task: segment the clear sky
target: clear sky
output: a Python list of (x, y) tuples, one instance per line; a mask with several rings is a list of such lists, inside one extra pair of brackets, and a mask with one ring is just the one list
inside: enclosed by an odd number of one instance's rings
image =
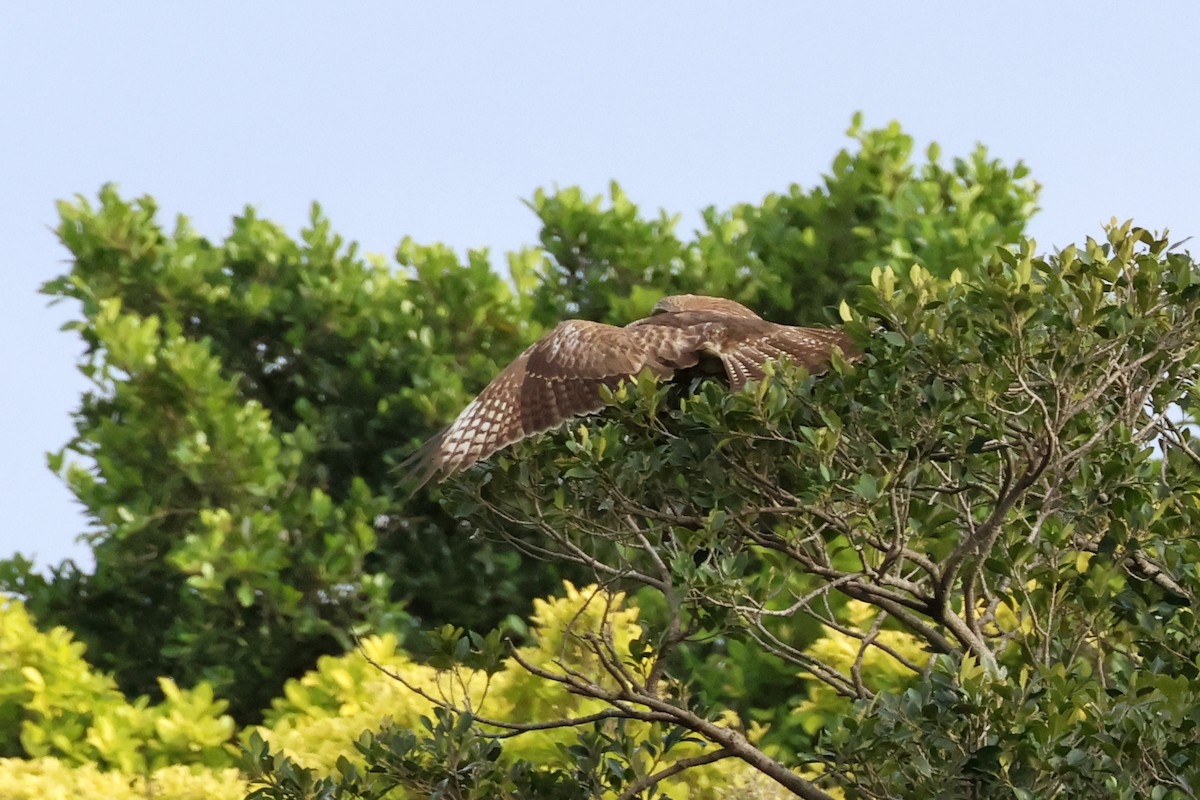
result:
[(811, 185), (828, 169), (856, 109), (872, 127), (896, 118), (921, 146), (936, 139), (947, 157), (966, 154), (979, 141), (1005, 161), (1025, 160), (1045, 189), (1031, 230), (1044, 250), (1095, 235), (1112, 215), (1181, 237), (1200, 233), (1200, 5), (1193, 3), (1040, 2), (903, 4), (878, 2), (404, 3), (208, 2), (27, 2), (0, 6), (0, 356), (0, 420), (0, 557), (19, 550), (45, 566), (69, 556), (88, 563), (87, 549), (75, 543), (86, 521), (43, 457), (72, 436), (70, 414), (86, 384), (73, 365), (81, 345), (58, 327), (75, 309), (47, 306), (36, 287), (68, 268), (53, 234), (54, 201), (116, 181), (126, 195), (153, 194), (168, 220), (183, 212), (210, 238), (224, 238), (231, 217), (249, 203), (293, 232), (302, 227), (312, 200), (321, 202), (337, 230), (370, 252), (390, 253), (404, 234), (458, 248), (489, 246), (494, 254), (536, 241), (537, 221), (520, 201), (538, 188), (578, 184), (596, 194), (616, 178), (645, 210), (681, 212), (685, 234), (704, 206), (757, 200), (792, 183)]

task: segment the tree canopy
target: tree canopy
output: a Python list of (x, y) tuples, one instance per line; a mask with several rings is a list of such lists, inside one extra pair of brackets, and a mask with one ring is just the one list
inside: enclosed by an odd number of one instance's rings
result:
[[(1200, 455), (1193, 444), (1200, 280), (1195, 262), (1161, 237), (1127, 223), (1050, 256), (1022, 238), (1038, 194), (1023, 165), (1003, 166), (982, 149), (945, 167), (935, 145), (914, 165), (911, 139), (895, 125), (867, 131), (858, 120), (822, 183), (703, 215), (702, 229), (683, 237), (667, 212), (648, 219), (615, 183), (604, 198), (574, 188), (533, 194), (541, 244), (509, 255), (506, 281), (486, 254), (402, 241), (393, 267), (341, 241), (317, 207), (298, 241), (248, 209), (219, 244), (199, 235), (182, 219), (168, 232), (151, 198), (124, 199), (114, 187), (61, 206), (60, 237), (72, 256), (71, 271), (44, 287), (50, 296), (79, 302), (84, 372), (94, 384), (76, 412), (77, 437), (51, 457), (88, 512), (95, 569), (64, 563), (43, 578), (15, 557), (0, 572), (44, 629), (66, 625), (122, 691), (179, 704), (179, 685), (243, 725), (268, 717), (263, 736), (243, 735), (264, 797), (375, 796), (394, 790), (459, 797), (710, 796), (729, 767), (801, 796), (1194, 796), (1197, 523)], [(615, 392), (605, 414), (509, 449), (458, 479), (409, 496), (398, 485), (397, 463), (445, 423), (523, 347), (564, 317), (623, 323), (645, 314), (660, 296), (683, 291), (730, 297), (781, 323), (844, 325), (866, 355), (815, 379), (786, 364), (740, 393), (712, 383), (661, 386), (644, 377)], [(334, 748), (343, 760), (305, 760), (293, 730), (328, 730), (328, 719), (365, 706), (367, 663), (326, 662), (369, 633), (395, 637), (363, 648), (419, 705), (389, 716), (427, 720), (413, 729), (365, 722)], [(560, 592), (569, 578), (568, 600), (535, 609), (534, 599)]]
[[(758, 767), (803, 797), (828, 797), (818, 786), (869, 796), (1143, 796), (1168, 785), (1186, 793), (1197, 777), (1197, 577), (1200, 452), (1192, 445), (1200, 346), (1200, 274), (1195, 263), (1145, 231), (1126, 225), (1111, 228), (1107, 240), (1039, 259), (1027, 248), (1000, 251), (977, 268), (939, 279), (915, 265), (905, 277), (883, 268), (842, 313), (867, 355), (816, 379), (786, 368), (751, 390), (731, 394), (710, 383), (681, 401), (647, 379), (618, 392), (609, 418), (527, 444), (455, 486), (458, 512), (512, 545), (588, 568), (605, 586), (637, 586), (642, 608), (655, 610), (633, 642), (620, 642), (601, 625), (574, 631), (595, 660), (590, 669), (534, 669), (545, 679), (608, 702), (615, 716), (684, 727), (730, 756), (757, 764), (772, 744), (796, 747), (791, 758), (771, 758)], [(742, 661), (747, 648), (766, 654), (812, 680), (808, 703), (823, 714), (817, 739), (780, 741), (786, 720), (752, 745), (727, 718), (726, 685), (693, 666)], [(797, 763), (821, 769), (811, 782), (791, 771)]]

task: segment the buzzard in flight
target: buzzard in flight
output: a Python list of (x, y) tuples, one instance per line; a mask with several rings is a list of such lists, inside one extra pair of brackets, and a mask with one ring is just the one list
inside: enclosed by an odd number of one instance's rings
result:
[(835, 347), (851, 358), (858, 354), (848, 335), (834, 329), (797, 327), (767, 322), (743, 305), (727, 299), (692, 295), (675, 295), (660, 299), (650, 316), (620, 327), (584, 320), (566, 320), (523, 352), (481, 391), (448, 427), (424, 444), (408, 462), (418, 464), (418, 487), (439, 472), (443, 479), (529, 436), (555, 428), (574, 417), (603, 410), (600, 386), (612, 388), (647, 369), (663, 380), (682, 370), (711, 362), (735, 390), (764, 376), (763, 363), (785, 357), (813, 372), (825, 368)]

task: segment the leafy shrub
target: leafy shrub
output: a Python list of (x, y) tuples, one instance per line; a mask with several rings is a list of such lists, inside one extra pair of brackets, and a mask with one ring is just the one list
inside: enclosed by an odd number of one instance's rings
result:
[(117, 689), (112, 678), (93, 669), (84, 659), (85, 647), (60, 626), (44, 634), (38, 630), (21, 602), (0, 598), (0, 734), (5, 756), (51, 757), (67, 765), (92, 764), (101, 769), (114, 769), (137, 776), (169, 766), (193, 765), (214, 769), (231, 767), (235, 757), (229, 743), (235, 730), (232, 718), (224, 713), (226, 702), (214, 698), (212, 687), (202, 684), (185, 691), (166, 678), (160, 682), (165, 700), (152, 706), (145, 696), (130, 702)]
[[(541, 781), (558, 787), (546, 797), (590, 797), (661, 769), (670, 759), (697, 757), (704, 751), (680, 729), (648, 722), (599, 719), (582, 734), (568, 727), (538, 728), (537, 720), (562, 717), (581, 718), (602, 712), (606, 704), (546, 683), (520, 664), (546, 669), (593, 670), (597, 665), (583, 631), (606, 631), (626, 654), (642, 634), (637, 609), (627, 606), (623, 597), (592, 586), (580, 588), (567, 584), (565, 597), (538, 601), (531, 623), (531, 642), (509, 658), (499, 658), (492, 641), (492, 669), (458, 667), (442, 670), (416, 663), (397, 650), (391, 637), (364, 639), (361, 652), (321, 659), (318, 670), (286, 685), (284, 697), (275, 702), (266, 722), (247, 743), (264, 798), (294, 798), (319, 785), (344, 797), (371, 796), (370, 792), (407, 788), (418, 796), (445, 783), (449, 762), (461, 763), (471, 776), (459, 776), (461, 797), (516, 797)], [(730, 787), (759, 785), (762, 779), (740, 762), (726, 761), (693, 769), (665, 783), (674, 798), (726, 797)], [(443, 643), (466, 654), (461, 631), (442, 631)], [(510, 725), (532, 724), (530, 730), (500, 741), (492, 737)], [(471, 710), (466, 717), (447, 716), (443, 707)], [(474, 761), (463, 754), (474, 751)]]
[(127, 773), (116, 771), (104, 771), (93, 763), (74, 765), (50, 757), (32, 759), (0, 758), (0, 796), (8, 800), (46, 800), (50, 798), (102, 798), (106, 800), (144, 800), (150, 796), (159, 800), (241, 800), (247, 795), (247, 785), (237, 769), (199, 770), (180, 765), (163, 767), (146, 773)]

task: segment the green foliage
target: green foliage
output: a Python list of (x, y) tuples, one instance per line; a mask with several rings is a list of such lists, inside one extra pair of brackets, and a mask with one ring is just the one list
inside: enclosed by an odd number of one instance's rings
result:
[(252, 719), (287, 679), (309, 668), (320, 654), (344, 650), (356, 625), (404, 632), (415, 625), (453, 621), (485, 629), (526, 608), (530, 597), (554, 586), (554, 570), (529, 568), (518, 554), (454, 535), (454, 523), (424, 494), (401, 506), (392, 466), (418, 441), (448, 419), (533, 335), (507, 287), (477, 252), (464, 264), (446, 248), (401, 244), (402, 273), (355, 258), (316, 210), (299, 243), (248, 211), (221, 246), (197, 236), (182, 219), (170, 236), (159, 227), (151, 199), (128, 203), (110, 187), (102, 191), (99, 205), (63, 203), (59, 234), (75, 260), (70, 273), (44, 287), (48, 294), (81, 302), (82, 319), (71, 324), (88, 346), (81, 368), (94, 384), (75, 417), (79, 436), (52, 459), (92, 518), (96, 571), (86, 575), (68, 562), (46, 582), (25, 574), (18, 585), (45, 624), (68, 624), (88, 645), (99, 666), (114, 673), (126, 691), (155, 693), (160, 674), (181, 682), (210, 681), (241, 720)]
[(735, 274), (740, 262), (762, 264), (739, 293), (769, 318), (799, 314), (810, 317), (850, 295), (874, 268), (890, 264), (904, 271), (917, 264), (944, 278), (954, 270), (972, 268), (990, 256), (995, 247), (1017, 242), (1036, 207), (1037, 185), (1027, 180), (1028, 169), (1021, 163), (1010, 169), (991, 158), (981, 145), (967, 159), (957, 158), (950, 169), (941, 165), (939, 147), (930, 145), (927, 162), (916, 168), (910, 162), (914, 142), (894, 122), (883, 130), (863, 130), (858, 116), (847, 133), (859, 143), (857, 152), (841, 151), (822, 187), (810, 192), (793, 185), (786, 194), (768, 196), (760, 206), (739, 206), (727, 220), (709, 212), (708, 225), (714, 237), (730, 225), (745, 232), (705, 246), (705, 264)]
[(61, 627), (40, 633), (20, 602), (5, 599), (0, 602), (0, 736), (0, 755), (10, 757), (51, 758), (70, 765), (90, 764), (139, 776), (174, 765), (193, 765), (215, 770), (232, 766), (233, 755), (228, 743), (234, 732), (233, 718), (224, 713), (227, 703), (214, 699), (212, 687), (202, 684), (185, 691), (166, 678), (159, 682), (165, 700), (152, 706), (144, 695), (131, 703), (117, 689), (111, 677), (94, 670), (84, 658), (84, 645), (74, 640), (70, 633)]
[[(860, 638), (825, 624), (822, 636), (809, 645), (806, 652), (818, 663), (833, 665), (840, 671), (850, 671), (857, 662), (860, 671), (880, 693), (881, 698), (901, 693), (917, 683), (920, 673), (909, 666), (924, 668), (930, 657), (920, 639), (900, 630), (880, 629), (875, 640), (880, 646), (862, 650)], [(812, 734), (827, 729), (836, 730), (852, 712), (852, 701), (810, 673), (807, 677), (814, 677), (807, 687), (808, 698), (789, 709), (803, 726), (805, 733)], [(845, 620), (853, 631), (870, 630), (879, 619), (879, 611), (873, 606), (856, 599), (846, 603)], [(898, 660), (892, 653), (901, 655), (905, 661)]]
[(675, 219), (662, 213), (654, 220), (642, 220), (633, 204), (615, 183), (610, 189), (608, 207), (572, 188), (552, 194), (537, 192), (531, 205), (543, 222), (541, 241), (545, 254), (537, 268), (534, 314), (544, 326), (570, 316), (621, 324), (646, 313), (660, 295), (681, 292), (712, 294), (742, 301), (770, 320), (818, 320), (868, 278), (873, 268), (891, 264), (904, 271), (918, 264), (941, 278), (983, 262), (996, 247), (1017, 243), (1035, 209), (1039, 188), (1021, 162), (1010, 168), (989, 157), (983, 146), (944, 167), (937, 145), (931, 145), (924, 164), (911, 164), (913, 141), (895, 122), (883, 129), (863, 130), (861, 116), (856, 116), (848, 132), (858, 149), (839, 151), (821, 186), (810, 189), (794, 184), (784, 193), (767, 195), (760, 203), (742, 203), (725, 212), (711, 207), (704, 211), (704, 228), (688, 243), (674, 236)]
[(1083, 797), (1180, 798), (1189, 796), (1197, 775), (1196, 758), (1199, 695), (1194, 678), (1163, 673), (1166, 665), (1130, 670), (1109, 687), (1088, 669), (1061, 663), (1023, 672), (1015, 679), (997, 679), (967, 662), (942, 657), (922, 682), (902, 693), (883, 694), (832, 730), (825, 744), (825, 758), (857, 773), (854, 780), (871, 786), (892, 786), (891, 796), (909, 798), (936, 796), (969, 797), (983, 789), (993, 796), (1032, 798), (1059, 796)]
[(822, 797), (818, 785), (793, 780), (795, 769), (814, 768), (819, 785), (857, 797), (902, 796), (1185, 796), (1198, 781), (1195, 691), (1200, 660), (1194, 602), (1200, 590), (1200, 460), (1191, 429), (1200, 414), (1200, 267), (1146, 230), (1113, 224), (1106, 239), (1039, 259), (1028, 243), (941, 278), (922, 267), (880, 269), (842, 316), (866, 355), (855, 365), (838, 358), (819, 379), (783, 365), (769, 379), (736, 394), (710, 383), (690, 396), (643, 379), (620, 389), (606, 418), (522, 445), (456, 484), (459, 511), (484, 528), (495, 518), (524, 520), (544, 548), (652, 598), (624, 690), (614, 698), (588, 684), (623, 667), (610, 640), (588, 639), (600, 668), (580, 675), (542, 675), (630, 714), (652, 707), (727, 748), (729, 703), (713, 687), (713, 676), (689, 672), (698, 652), (745, 661), (730, 641), (792, 665), (791, 694), (811, 694), (798, 708), (797, 723), (820, 734), (815, 746), (797, 747), (794, 733), (736, 753), (749, 761), (770, 753), (780, 782), (805, 796)]
[[(594, 587), (576, 588), (567, 583), (564, 597), (535, 602), (530, 644), (501, 658), (487, 658), (477, 667), (448, 666), (441, 669), (413, 662), (389, 636), (364, 639), (358, 652), (321, 659), (317, 670), (288, 684), (263, 725), (245, 741), (249, 768), (263, 798), (374, 797), (399, 788), (412, 797), (424, 797), (441, 790), (455, 797), (596, 797), (608, 790), (618, 791), (680, 757), (694, 757), (703, 751), (683, 728), (607, 717), (604, 702), (549, 685), (526, 667), (591, 672), (599, 663), (579, 633), (604, 631), (627, 657), (640, 633), (637, 609), (624, 606), (624, 599)], [(752, 772), (743, 765), (727, 761), (697, 768), (663, 784), (676, 797), (721, 797), (728, 786), (753, 782)], [(461, 662), (470, 649), (484, 655), (495, 645), (448, 628), (437, 635)], [(539, 720), (558, 718), (593, 718), (581, 729), (537, 726)], [(514, 726), (530, 728), (514, 735)]]
[[(509, 255), (511, 284), (497, 276), (482, 251), (462, 258), (443, 246), (403, 241), (397, 251), (398, 273), (378, 259), (362, 259), (340, 239), (317, 209), (297, 241), (248, 209), (222, 243), (199, 237), (182, 218), (166, 232), (149, 197), (131, 202), (106, 186), (96, 206), (82, 199), (61, 205), (58, 234), (73, 258), (70, 272), (44, 286), (50, 297), (79, 301), (81, 317), (68, 325), (87, 345), (80, 367), (94, 384), (76, 414), (77, 437), (51, 458), (92, 518), (95, 569), (89, 574), (68, 561), (43, 578), (15, 559), (0, 567), (0, 584), (24, 597), (42, 624), (70, 626), (127, 693), (159, 695), (158, 677), (211, 683), (239, 720), (253, 720), (287, 678), (304, 673), (320, 655), (344, 650), (356, 629), (410, 631), (448, 623), (482, 631), (524, 616), (532, 598), (549, 592), (566, 573), (469, 534), (436, 501), (437, 489), (409, 498), (397, 493), (394, 464), (459, 410), (523, 346), (565, 315), (626, 323), (670, 291), (701, 291), (735, 297), (782, 321), (819, 318), (843, 287), (886, 261), (921, 263), (942, 275), (1019, 236), (1037, 194), (1020, 165), (1009, 170), (978, 152), (946, 169), (931, 150), (928, 164), (910, 165), (912, 141), (896, 126), (865, 132), (857, 118), (849, 131), (858, 147), (839, 154), (821, 186), (705, 214), (705, 229), (684, 242), (666, 212), (647, 221), (615, 183), (606, 202), (573, 189), (536, 193), (530, 205), (542, 220), (541, 247)], [(760, 681), (760, 701), (780, 705)]]
[(422, 735), (388, 722), (377, 732), (365, 732), (355, 744), (361, 758), (372, 766), (368, 771), (347, 758), (339, 759), (335, 773), (323, 775), (301, 766), (287, 756), (272, 753), (261, 738), (252, 737), (247, 749), (248, 771), (257, 788), (248, 796), (254, 800), (307, 800), (311, 798), (451, 797), (466, 800), (482, 800), (514, 798), (594, 798), (588, 785), (580, 783), (575, 776), (561, 769), (532, 769), (528, 763), (506, 764), (502, 759), (503, 746), (493, 738), (473, 731), (471, 715), (454, 716), (440, 710), (436, 722), (424, 718)]
[(8, 800), (45, 800), (49, 798), (103, 798), (107, 800), (144, 800), (149, 796), (161, 800), (242, 800), (248, 792), (247, 784), (237, 769), (199, 770), (180, 765), (169, 766), (146, 773), (132, 774), (115, 771), (102, 771), (96, 764), (70, 765), (53, 758), (20, 759), (0, 757), (0, 796)]
[(662, 212), (654, 220), (642, 220), (638, 208), (615, 182), (610, 186), (607, 208), (601, 197), (586, 197), (577, 186), (550, 194), (538, 189), (530, 206), (543, 223), (540, 238), (544, 254), (537, 263), (533, 309), (534, 319), (547, 328), (566, 318), (582, 318), (622, 325), (649, 312), (651, 306), (673, 285), (689, 256), (688, 247), (674, 236), (675, 219)]
[[(23, 596), (43, 627), (68, 626), (123, 692), (165, 700), (110, 716), (112, 741), (141, 741), (164, 727), (156, 709), (175, 709), (187, 719), (217, 718), (222, 697), (237, 720), (252, 721), (287, 682), (321, 663), (269, 711), (271, 748), (309, 735), (324, 743), (292, 752), (296, 781), (325, 779), (339, 769), (337, 755), (379, 768), (391, 785), (426, 788), (451, 748), (463, 748), (473, 769), (494, 754), (497, 769), (471, 773), (477, 791), (522, 791), (634, 786), (655, 768), (703, 750), (681, 726), (658, 719), (599, 719), (589, 729), (534, 732), (493, 746), (490, 729), (475, 716), (465, 728), (430, 705), (392, 697), (365, 665), (320, 657), (344, 651), (363, 630), (391, 634), (429, 664), (403, 660), (425, 677), (466, 658), (471, 680), (488, 685), (498, 717), (524, 722), (609, 708), (608, 702), (521, 672), (506, 660), (498, 639), (462, 634), (504, 624), (518, 632), (531, 602), (569, 576), (628, 583), (621, 561), (644, 551), (639, 541), (591, 540), (618, 568), (606, 571), (587, 558), (547, 565), (524, 558), (509, 540), (574, 535), (578, 524), (613, 517), (624, 498), (637, 497), (631, 518), (641, 520), (650, 509), (688, 519), (647, 521), (671, 571), (694, 593), (637, 591), (644, 612), (629, 629), (569, 617), (546, 621), (556, 604), (538, 605), (530, 663), (551, 664), (569, 651), (584, 672), (613, 668), (607, 641), (633, 665), (664, 664), (655, 679), (675, 704), (720, 727), (741, 726), (765, 751), (803, 764), (813, 729), (845, 717), (844, 695), (859, 696), (852, 677), (886, 692), (917, 684), (922, 658), (853, 654), (838, 637), (864, 638), (848, 598), (759, 541), (725, 537), (760, 484), (727, 477), (728, 462), (759, 470), (781, 457), (792, 474), (763, 474), (781, 487), (851, 485), (856, 510), (888, 499), (903, 471), (885, 457), (949, 430), (948, 442), (980, 461), (1004, 426), (977, 429), (949, 413), (930, 431), (919, 414), (975, 388), (925, 380), (944, 358), (1006, 353), (995, 329), (964, 312), (953, 322), (979, 339), (920, 339), (952, 273), (973, 274), (997, 246), (1018, 241), (1038, 194), (1022, 165), (1006, 168), (980, 150), (946, 168), (932, 147), (924, 164), (911, 164), (912, 142), (897, 126), (865, 131), (857, 117), (849, 132), (856, 145), (839, 154), (820, 185), (704, 214), (704, 228), (686, 241), (667, 212), (647, 220), (614, 182), (605, 200), (574, 189), (536, 193), (530, 204), (542, 222), (541, 247), (509, 255), (510, 283), (495, 275), (486, 255), (403, 241), (395, 254), (399, 271), (344, 244), (317, 209), (298, 241), (248, 210), (220, 243), (201, 238), (182, 219), (167, 233), (150, 198), (130, 202), (107, 186), (96, 203), (63, 203), (59, 236), (72, 256), (71, 271), (44, 288), (53, 298), (79, 301), (80, 318), (69, 325), (87, 345), (80, 367), (94, 384), (76, 414), (77, 437), (50, 458), (88, 511), (96, 566), (89, 574), (68, 561), (43, 578), (18, 556), (0, 564), (0, 586)], [(552, 437), (502, 456), (463, 485), (489, 490), (442, 504), (438, 487), (409, 497), (397, 492), (394, 467), (415, 445), (445, 423), (522, 347), (564, 316), (624, 324), (671, 291), (733, 296), (779, 322), (815, 321), (879, 267), (890, 264), (939, 288), (913, 309), (898, 312), (914, 287), (866, 295), (851, 326), (865, 342), (870, 324), (893, 349), (816, 387), (791, 373), (737, 398), (710, 386), (694, 399), (644, 382), (621, 393), (608, 425)], [(790, 657), (747, 636), (736, 602), (747, 584), (773, 613), (762, 634), (800, 652), (815, 646), (825, 661)], [(674, 792), (713, 792), (745, 765), (722, 760), (668, 781)], [(867, 623), (872, 640), (908, 654), (914, 633), (891, 611)], [(841, 401), (872, 390), (918, 415), (888, 420)], [(850, 424), (877, 431), (872, 457), (838, 466)], [(828, 541), (831, 570), (864, 569), (860, 543), (845, 535)], [(508, 510), (540, 521), (530, 529), (481, 518), (504, 491)], [(376, 708), (387, 706), (410, 728), (431, 719), (420, 737), (380, 726)], [(777, 537), (799, 529), (781, 512), (757, 512)], [(826, 606), (784, 614), (791, 601), (815, 590)], [(813, 670), (828, 662), (845, 680), (834, 689)], [(930, 536), (951, 526), (935, 517), (911, 535)], [(1026, 598), (1004, 596), (986, 611), (1019, 608)], [(529, 489), (555, 472), (567, 476), (556, 489)], [(1161, 549), (1174, 575), (1188, 554)], [(363, 729), (378, 732), (361, 750), (347, 749)], [(685, 607), (696, 627), (669, 633)], [(417, 628), (443, 627), (426, 645), (412, 634)], [(1097, 559), (1128, 543), (1097, 544)], [(375, 694), (345, 694), (347, 680)], [(895, 522), (875, 513), (862, 526)]]

